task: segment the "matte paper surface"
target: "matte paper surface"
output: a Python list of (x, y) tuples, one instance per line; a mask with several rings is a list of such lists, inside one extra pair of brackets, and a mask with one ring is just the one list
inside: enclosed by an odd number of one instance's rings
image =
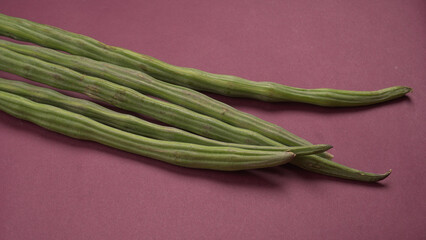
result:
[[(331, 88), (353, 90), (375, 90), (396, 85), (405, 85), (415, 89), (408, 97), (369, 107), (345, 108), (326, 108), (294, 103), (268, 103), (254, 100), (225, 97), (214, 94), (210, 96), (283, 127), (313, 143), (333, 144), (334, 161), (365, 171), (380, 173), (393, 169), (390, 177), (377, 184), (358, 183), (306, 172), (290, 165), (268, 169), (233, 173), (188, 169), (171, 165), (90, 142), (73, 139), (50, 131), (0, 112), (0, 239), (275, 239), (421, 239), (425, 237), (426, 195), (425, 159), (426, 153), (426, 96), (426, 1), (194, 1), (82, 1), (46, 1), (5, 0), (1, 4), (1, 13), (59, 27), (69, 31), (90, 36), (109, 45), (124, 47), (176, 65), (196, 68), (211, 72), (235, 75), (256, 81), (270, 81), (303, 88)], [(0, 77), (28, 81), (8, 73), (0, 72)]]

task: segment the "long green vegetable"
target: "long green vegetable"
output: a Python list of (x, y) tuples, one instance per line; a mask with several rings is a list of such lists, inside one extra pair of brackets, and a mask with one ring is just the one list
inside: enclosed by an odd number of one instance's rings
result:
[(236, 144), (222, 142), (206, 138), (175, 128), (154, 124), (131, 115), (116, 112), (92, 102), (82, 99), (67, 96), (53, 90), (47, 88), (39, 87), (19, 81), (7, 80), (0, 77), (0, 91), (7, 92), (24, 97), (36, 102), (50, 105), (88, 117), (103, 124), (111, 126), (121, 130), (143, 136), (161, 140), (192, 143), (200, 145), (230, 147), (255, 150), (280, 151), (287, 151), (292, 152), (299, 156), (312, 154), (322, 152), (331, 148), (331, 145), (316, 145), (292, 147), (284, 147), (263, 146)]
[[(105, 45), (93, 40), (91, 44), (89, 38), (75, 34), (70, 34), (67, 38), (67, 32), (58, 29), (29, 22), (29, 21), (17, 19), (18, 25), (10, 25), (9, 17), (6, 16), (6, 19), (0, 19), (3, 24), (0, 24), (0, 28), (4, 31), (0, 30), (4, 35), (23, 40), (32, 41), (41, 45), (62, 50), (68, 51), (75, 54), (82, 50), (88, 54), (81, 54), (82, 55), (105, 61), (112, 60), (115, 64), (114, 59), (120, 59), (119, 54), (109, 52), (110, 49), (116, 49)], [(329, 175), (338, 176), (344, 178), (349, 178), (364, 181), (376, 181), (381, 179), (388, 175), (378, 175), (373, 177), (374, 179), (370, 178), (365, 175), (358, 175), (344, 168), (335, 167), (330, 169), (328, 165), (333, 164), (321, 158), (310, 156), (306, 159), (301, 159), (295, 162), (294, 164), (311, 171)], [(31, 30), (38, 26), (42, 28), (35, 31)], [(62, 45), (67, 45), (68, 50), (60, 47)], [(143, 64), (139, 65), (136, 61), (130, 60), (139, 66), (143, 66)], [(33, 24), (35, 26), (23, 27), (28, 24)], [(105, 53), (104, 55), (98, 55), (99, 51)], [(84, 39), (89, 39), (89, 42), (85, 42)], [(88, 47), (89, 51), (83, 50)], [(64, 35), (66, 39), (61, 39)], [(101, 45), (101, 49), (96, 47)], [(42, 35), (38, 33), (42, 31)], [(100, 58), (96, 56), (104, 56)], [(314, 166), (311, 162), (315, 162)], [(71, 41), (64, 41), (67, 39)], [(277, 132), (281, 131), (271, 130)], [(84, 40), (80, 39), (81, 36)], [(90, 50), (96, 50), (93, 52)]]
[(116, 129), (100, 123), (84, 116), (55, 107), (49, 105), (37, 103), (20, 96), (5, 92), (0, 91), (0, 110), (1, 110), (21, 119), (27, 120), (45, 128), (75, 138), (93, 141), (109, 146), (176, 165), (193, 168), (199, 168), (228, 171), (243, 170), (250, 169), (271, 167), (285, 164), (294, 158), (295, 154), (288, 152), (266, 151), (259, 151), (225, 147), (215, 147), (184, 143), (151, 139)]
[[(364, 172), (351, 168), (342, 165), (332, 161), (323, 161), (319, 165), (315, 158), (310, 158), (310, 156), (302, 156), (295, 161), (291, 161), (299, 167), (310, 171), (314, 168), (316, 168), (318, 173), (326, 175), (354, 180), (370, 182), (374, 182), (379, 181), (385, 178), (391, 174), (391, 170), (385, 173), (380, 175), (369, 173)], [(341, 177), (341, 173), (345, 173), (345, 177)]]
[(120, 48), (107, 45), (89, 37), (69, 32), (46, 25), (40, 24), (23, 19), (8, 16), (0, 14), (0, 35), (7, 36), (17, 39), (32, 42), (44, 46), (95, 59), (146, 72), (156, 78), (175, 84), (195, 89), (217, 93), (228, 96), (246, 97), (269, 101), (288, 101), (301, 102), (330, 107), (357, 106), (369, 105), (386, 101), (400, 97), (411, 91), (411, 88), (400, 86), (387, 88), (376, 91), (351, 91), (331, 89), (306, 89), (291, 87), (271, 82), (255, 82), (234, 76), (213, 74), (194, 69), (174, 66), (151, 57)]
[[(112, 64), (94, 60), (89, 58), (72, 55), (41, 47), (18, 44), (3, 40), (0, 40), (0, 46), (19, 53), (37, 58), (52, 63), (67, 67), (79, 72), (104, 79), (131, 88), (140, 92), (155, 96), (184, 107), (203, 114), (220, 120), (234, 126), (251, 130), (276, 141), (289, 146), (310, 145), (311, 143), (299, 137), (276, 125), (263, 120), (247, 113), (238, 110), (230, 106), (191, 89), (174, 85), (161, 81), (141, 72), (131, 69), (122, 67)], [(321, 154), (322, 157), (331, 158), (331, 154)]]
[[(30, 79), (39, 82), (62, 89), (79, 92), (95, 98), (103, 100), (121, 108), (136, 112), (155, 115), (157, 119), (176, 124), (185, 129), (193, 129), (196, 133), (206, 136), (216, 136), (216, 140), (221, 140), (224, 138), (221, 134), (225, 135), (231, 142), (252, 144), (253, 138), (262, 139), (263, 136), (251, 131), (242, 129), (243, 133), (247, 133), (248, 137), (240, 137), (238, 128), (236, 128), (212, 118), (201, 115), (178, 106), (149, 98), (131, 89), (98, 78), (87, 76), (61, 66), (49, 63), (5, 49), (0, 46), (0, 70), (7, 71)], [(292, 163), (310, 171), (328, 175), (343, 178), (370, 182), (379, 181), (387, 177), (390, 174), (376, 174), (363, 172), (353, 169), (348, 168), (344, 166), (319, 157), (310, 155), (297, 159)], [(266, 138), (265, 143), (276, 146), (283, 146), (278, 143)], [(211, 134), (216, 128), (218, 132)], [(217, 125), (210, 126), (212, 123)]]
[(281, 146), (281, 144), (252, 131), (232, 126), (215, 119), (192, 111), (182, 107), (146, 96), (134, 90), (102, 79), (81, 74), (73, 70), (14, 52), (4, 48), (0, 47), (0, 70), (16, 74), (32, 80), (65, 90), (75, 91), (106, 102), (126, 110), (146, 115), (168, 124), (193, 132), (206, 137), (228, 142), (240, 143), (254, 145), (262, 145)]

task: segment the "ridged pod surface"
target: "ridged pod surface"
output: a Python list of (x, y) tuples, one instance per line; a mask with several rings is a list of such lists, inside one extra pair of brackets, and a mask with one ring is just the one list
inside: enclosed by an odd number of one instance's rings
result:
[(376, 91), (352, 91), (321, 88), (323, 89), (306, 89), (291, 87), (271, 82), (256, 82), (234, 76), (214, 74), (191, 68), (180, 67), (168, 64), (152, 57), (121, 48), (107, 45), (89, 37), (69, 32), (58, 28), (0, 14), (0, 35), (31, 42), (44, 46), (91, 58), (142, 71), (147, 73), (156, 78), (175, 84), (199, 90), (212, 92), (228, 96), (253, 98), (266, 101), (277, 102), (284, 102), (289, 101), (306, 103), (323, 106), (332, 107), (365, 106), (391, 100), (403, 96), (412, 90), (408, 87), (398, 86), (387, 88)]
[(185, 167), (229, 171), (243, 170), (261, 168), (272, 167), (284, 164), (290, 161), (294, 158), (295, 154), (290, 152), (264, 151), (259, 151), (225, 147), (215, 147), (177, 142), (157, 140), (148, 138), (127, 132), (102, 124), (82, 115), (71, 112), (49, 105), (37, 103), (20, 96), (6, 92), (0, 91), (0, 110), (10, 114), (18, 118), (32, 122), (42, 127), (74, 138), (93, 141), (112, 147), (133, 153), (163, 161), (172, 164)]
[(123, 109), (142, 114), (179, 128), (210, 138), (222, 141), (254, 145), (263, 145), (282, 146), (281, 144), (250, 130), (235, 127), (210, 117), (197, 113), (185, 108), (147, 96), (132, 89), (95, 77), (85, 75), (64, 67), (14, 52), (4, 48), (0, 47), (0, 70), (8, 72), (60, 89), (78, 92), (103, 101)]
[[(0, 46), (25, 55), (35, 57), (45, 61), (63, 66), (88, 75), (98, 77), (133, 89), (142, 93), (158, 97), (173, 103), (203, 114), (220, 120), (234, 126), (248, 129), (261, 134), (280, 143), (291, 146), (307, 145), (311, 145), (311, 143), (299, 137), (276, 125), (244, 112), (238, 110), (230, 106), (191, 89), (175, 85), (161, 81), (139, 71), (84, 57), (62, 53), (51, 49), (34, 46), (18, 44), (3, 40), (0, 40)], [(319, 155), (328, 159), (333, 157), (329, 154), (324, 153)]]
[[(195, 133), (205, 136), (207, 136), (213, 128), (208, 128), (200, 122), (194, 119), (198, 114), (181, 107), (177, 106), (169, 108), (174, 113), (178, 114), (182, 111), (189, 114), (178, 118), (163, 109), (165, 105), (171, 107), (167, 103), (153, 99), (139, 93), (134, 90), (112, 83), (102, 79), (83, 75), (67, 68), (17, 53), (0, 47), (0, 70), (7, 71), (57, 88), (79, 92), (95, 98), (100, 99), (119, 107), (132, 111), (147, 114), (146, 110), (155, 111), (152, 113), (158, 113), (161, 121), (165, 117), (170, 117), (171, 126), (174, 122), (184, 127), (199, 129), (197, 126), (201, 126), (201, 131)], [(314, 172), (347, 179), (370, 182), (379, 181), (387, 177), (389, 173), (381, 174), (368, 173), (353, 169), (347, 167), (313, 155), (309, 155), (295, 160), (293, 164), (308, 170)], [(228, 125), (213, 118), (214, 122), (218, 121), (218, 133), (211, 134), (211, 136), (220, 136), (215, 140), (222, 140), (224, 134), (235, 143), (252, 144), (253, 138), (257, 133), (245, 130), (252, 138), (240, 138), (235, 134), (230, 134)], [(283, 145), (267, 138), (265, 145), (281, 146)], [(159, 101), (154, 107), (152, 102)], [(190, 123), (197, 124), (195, 127)], [(329, 167), (331, 163), (334, 167)], [(142, 107), (146, 105), (146, 109)], [(261, 135), (261, 139), (265, 138)]]
[(50, 105), (88, 117), (96, 121), (115, 128), (132, 133), (143, 136), (161, 140), (171, 141), (192, 143), (200, 145), (230, 147), (255, 150), (280, 151), (287, 151), (292, 152), (299, 156), (323, 152), (331, 148), (331, 145), (316, 145), (292, 147), (284, 147), (263, 146), (236, 144), (223, 142), (210, 139), (175, 128), (156, 124), (149, 122), (128, 114), (119, 113), (87, 100), (67, 96), (51, 89), (36, 86), (19, 81), (16, 81), (0, 78), (0, 91), (6, 92), (21, 96), (36, 102)]

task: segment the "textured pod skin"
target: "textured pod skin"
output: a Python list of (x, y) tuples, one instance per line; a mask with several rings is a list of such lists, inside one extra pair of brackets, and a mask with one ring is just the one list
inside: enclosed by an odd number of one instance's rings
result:
[[(67, 90), (80, 92), (93, 97), (101, 99), (122, 108), (138, 112), (138, 107), (132, 106), (133, 102), (136, 106), (144, 103), (148, 97), (142, 95), (140, 99), (126, 98), (129, 96), (137, 96), (142, 94), (135, 91), (101, 79), (82, 75), (69, 69), (16, 53), (12, 51), (0, 47), (0, 69), (6, 71), (52, 86)], [(329, 175), (328, 172), (330, 161), (314, 155), (311, 155), (296, 161), (294, 164), (310, 171), (337, 177), (361, 181), (378, 181), (385, 178), (389, 175), (383, 174), (364, 173), (354, 169), (348, 172), (348, 167), (335, 163), (333, 170)], [(245, 143), (235, 138), (235, 135), (227, 135), (238, 143)], [(188, 119), (183, 118), (182, 120), (187, 122), (194, 119), (190, 115)], [(151, 109), (157, 109), (154, 107), (146, 106)], [(201, 134), (206, 134), (206, 132), (201, 131)], [(278, 142), (276, 146), (282, 146)], [(311, 162), (315, 163), (313, 168)], [(373, 179), (371, 176), (377, 176)]]
[[(36, 46), (32, 46), (13, 43), (8, 41), (0, 40), (0, 46), (19, 53), (37, 58), (45, 61), (63, 66), (88, 75), (98, 77), (130, 88), (145, 94), (155, 96), (205, 115), (215, 118), (234, 126), (251, 130), (278, 142), (289, 146), (310, 145), (312, 144), (299, 137), (276, 125), (263, 120), (247, 113), (238, 110), (230, 106), (191, 89), (167, 83), (156, 79), (139, 71), (84, 57), (62, 53), (54, 50)], [(319, 155), (328, 159), (333, 157), (329, 154), (323, 153)]]
[(0, 70), (16, 74), (34, 81), (46, 84), (50, 86), (65, 90), (75, 91), (106, 102), (123, 109), (149, 116), (163, 122), (200, 135), (222, 141), (253, 145), (259, 145), (282, 146), (281, 144), (259, 134), (255, 132), (230, 125), (213, 118), (197, 113), (177, 105), (155, 99), (142, 94), (132, 89), (98, 78), (85, 75), (64, 67), (14, 52), (4, 48), (0, 47)]
[[(146, 62), (171, 67), (171, 73), (173, 76), (173, 68), (180, 70), (184, 73), (189, 73), (193, 70), (207, 76), (208, 74), (195, 69), (179, 68), (162, 62), (150, 57), (134, 53), (124, 49), (108, 46), (88, 37), (72, 33), (67, 32), (63, 30), (17, 18), (13, 18), (0, 14), (0, 34), (6, 36), (21, 40), (33, 42), (40, 45), (69, 52), (78, 55), (86, 56), (90, 58), (111, 62), (115, 64), (130, 67), (119, 63), (123, 60), (133, 64), (135, 69), (142, 70), (156, 76), (155, 72), (156, 68), (140, 63), (141, 58), (145, 58)], [(303, 168), (313, 172), (327, 174), (317, 166), (323, 166), (326, 170), (328, 163), (326, 159), (316, 156), (308, 156), (304, 159), (315, 162), (315, 168), (310, 168), (310, 164), (302, 164), (303, 161), (298, 161)], [(393, 94), (392, 93), (383, 97), (378, 96), (381, 100), (374, 100), (377, 102), (389, 100), (401, 96), (401, 93)], [(328, 175), (348, 178), (348, 172), (342, 167), (340, 170)], [(188, 78), (182, 78), (183, 85), (193, 87), (193, 82)], [(354, 176), (349, 178), (362, 181), (372, 181), (354, 174)], [(232, 91), (234, 83), (231, 79), (228, 85), (224, 86), (226, 91), (227, 86)], [(278, 89), (277, 87), (270, 85), (266, 91), (274, 91), (270, 87)], [(247, 83), (241, 88), (247, 87), (247, 89), (254, 87)], [(349, 98), (352, 93), (362, 93), (362, 92), (340, 91), (349, 93)], [(407, 91), (412, 90), (404, 87), (398, 88)], [(246, 97), (256, 97), (256, 94), (250, 94)], [(307, 141), (302, 139), (296, 139), (296, 141), (301, 141), (307, 143)], [(363, 95), (368, 95), (375, 92), (367, 92)], [(261, 90), (262, 86), (254, 86), (258, 89)], [(203, 83), (203, 86), (208, 86), (208, 83)], [(326, 92), (326, 98), (331, 96)], [(273, 133), (277, 129), (270, 129)], [(270, 83), (263, 83), (269, 86)], [(385, 175), (376, 175), (380, 177)], [(367, 97), (363, 96), (364, 100)], [(285, 133), (285, 130), (281, 132)]]
[(6, 92), (0, 91), (0, 110), (10, 114), (18, 118), (26, 120), (45, 128), (74, 138), (93, 141), (112, 147), (163, 161), (172, 164), (185, 167), (229, 171), (243, 170), (278, 166), (286, 163), (293, 159), (296, 154), (289, 152), (265, 151), (259, 151), (225, 147), (215, 147), (184, 143), (151, 139), (116, 129), (95, 121), (82, 115), (74, 113), (49, 105), (37, 103), (20, 96)]
[(237, 148), (257, 150), (278, 151), (287, 151), (292, 152), (299, 156), (323, 152), (331, 148), (329, 145), (315, 145), (295, 147), (284, 147), (263, 146), (236, 144), (217, 141), (187, 132), (176, 128), (154, 124), (131, 115), (119, 113), (87, 100), (67, 96), (56, 91), (47, 88), (39, 87), (19, 81), (7, 80), (0, 77), (0, 91), (6, 92), (21, 96), (36, 102), (50, 105), (72, 112), (83, 115), (103, 124), (128, 132), (143, 136), (161, 140), (171, 141), (192, 143), (200, 145), (213, 146), (233, 147)]
[(296, 161), (294, 161), (294, 164), (299, 167), (311, 171), (311, 169), (316, 168), (318, 173), (330, 176), (333, 176), (351, 180), (358, 180), (363, 179), (360, 181), (371, 182), (376, 182), (382, 180), (387, 177), (391, 174), (391, 170), (383, 174), (379, 174), (369, 173), (361, 171), (351, 168), (347, 167), (332, 161), (323, 162), (319, 165), (314, 159), (302, 156)]
[(330, 89), (306, 89), (291, 87), (271, 82), (256, 82), (234, 76), (214, 74), (191, 68), (178, 67), (161, 61), (152, 57), (140, 54), (124, 49), (107, 45), (89, 37), (69, 32), (49, 26), (36, 23), (23, 19), (15, 18), (0, 14), (0, 34), (21, 40), (33, 42), (46, 47), (62, 50), (77, 55), (85, 56), (91, 58), (138, 70), (143, 71), (159, 79), (175, 84), (199, 90), (212, 92), (228, 96), (253, 98), (266, 101), (277, 102), (294, 101), (329, 107), (339, 107), (362, 106), (388, 101), (402, 96), (411, 91), (411, 88), (400, 86), (392, 87), (375, 91), (353, 91)]

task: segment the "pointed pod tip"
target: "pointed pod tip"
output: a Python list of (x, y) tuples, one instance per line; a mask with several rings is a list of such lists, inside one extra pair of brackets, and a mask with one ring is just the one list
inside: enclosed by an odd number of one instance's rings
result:
[(321, 153), (325, 152), (330, 149), (334, 147), (333, 146), (328, 144), (318, 144), (311, 146), (314, 147), (316, 152), (314, 153)]
[(394, 92), (392, 93), (398, 96), (402, 96), (407, 94), (411, 92), (413, 92), (413, 88), (405, 86), (393, 86), (395, 87), (386, 88), (387, 91)]
[(391, 174), (392, 170), (391, 168), (390, 170), (383, 174), (382, 174), (380, 179), (377, 180), (379, 181), (384, 180), (386, 178)]
[(330, 149), (334, 147), (333, 146), (328, 144), (323, 144), (323, 145), (325, 149), (325, 151)]
[(404, 87), (405, 91), (405, 93), (408, 93), (413, 92), (413, 89), (409, 87)]
[(397, 89), (396, 90), (404, 94), (409, 94), (407, 93), (413, 92), (413, 88), (405, 86), (399, 86), (395, 88)]

